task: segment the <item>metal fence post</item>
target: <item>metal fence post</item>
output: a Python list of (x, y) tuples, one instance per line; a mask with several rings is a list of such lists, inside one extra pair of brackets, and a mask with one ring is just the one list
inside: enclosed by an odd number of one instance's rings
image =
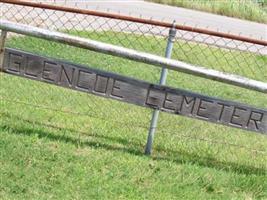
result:
[[(154, 110), (152, 116), (150, 127), (147, 139), (147, 145), (146, 143), (145, 153), (146, 155), (150, 155), (152, 151), (152, 146), (155, 133), (157, 125), (159, 113), (159, 110)], [(172, 28), (170, 28), (168, 38), (167, 45), (165, 53), (165, 57), (167, 58), (171, 58), (172, 51), (173, 45), (177, 31), (175, 27), (175, 22), (174, 20)], [(159, 84), (161, 85), (165, 85), (167, 77), (168, 71), (168, 69), (164, 68), (162, 68), (160, 80)]]
[(7, 31), (2, 30), (1, 32), (0, 39), (0, 69), (2, 68), (4, 55), (4, 50), (5, 40), (7, 35)]

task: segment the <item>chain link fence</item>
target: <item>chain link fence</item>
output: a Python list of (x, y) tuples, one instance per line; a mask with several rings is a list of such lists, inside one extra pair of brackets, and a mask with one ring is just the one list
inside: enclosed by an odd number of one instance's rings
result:
[[(65, 132), (71, 131), (79, 134), (79, 141), (89, 140), (102, 148), (111, 147), (110, 142), (115, 142), (115, 148), (136, 153), (143, 152), (151, 117), (152, 110), (98, 97), (11, 76), (1, 74), (0, 84), (1, 110), (4, 126), (12, 127), (17, 126), (21, 127), (28, 123), (34, 126), (44, 126), (52, 130), (56, 129)], [(182, 160), (207, 159), (216, 160), (220, 163), (233, 163), (242, 157), (242, 163), (249, 166), (266, 167), (267, 142), (265, 136), (252, 134), (244, 131), (164, 113), (160, 113), (154, 151), (160, 157), (173, 157), (177, 156)], [(159, 26), (105, 17), (40, 8), (0, 3), (1, 10), (0, 15), (3, 19), (67, 33), (154, 54), (164, 56), (169, 31), (168, 27)], [(237, 40), (177, 29), (173, 50), (172, 58), (196, 65), (240, 75), (264, 82), (267, 82), (267, 45), (254, 44)], [(160, 69), (148, 65), (97, 53), (65, 45), (15, 34), (9, 34), (7, 40), (7, 46), (43, 55), (62, 59), (81, 64), (129, 76), (158, 84)], [(263, 108), (267, 108), (266, 95), (207, 80), (176, 72), (170, 71), (167, 80), (167, 85), (182, 88), (209, 95), (250, 104)], [(231, 156), (227, 158), (224, 156), (230, 152)], [(22, 123), (13, 123), (14, 119)]]
[[(1, 10), (3, 18), (9, 20), (36, 26), (53, 30), (63, 31), (72, 34), (118, 45), (164, 56), (164, 50), (166, 46), (165, 38), (167, 37), (169, 28), (147, 24), (114, 19), (106, 17), (60, 11), (31, 7), (6, 4), (2, 3)], [(223, 71), (237, 74), (254, 79), (263, 81), (267, 81), (266, 66), (266, 61), (264, 58), (267, 54), (267, 47), (263, 45), (259, 45), (227, 38), (214, 36), (207, 34), (203, 34), (190, 31), (186, 31), (177, 29), (175, 46), (173, 52), (173, 58), (194, 64)], [(137, 37), (132, 39), (133, 34)]]

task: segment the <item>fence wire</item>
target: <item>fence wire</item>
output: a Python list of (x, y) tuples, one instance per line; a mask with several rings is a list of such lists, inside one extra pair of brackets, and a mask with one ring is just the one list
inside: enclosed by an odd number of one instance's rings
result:
[[(168, 34), (168, 28), (152, 25), (108, 18), (76, 13), (65, 12), (38, 8), (7, 4), (1, 3), (1, 18), (44, 28), (61, 31), (110, 43), (163, 56), (166, 43), (162, 38), (166, 38)], [(176, 40), (173, 51), (173, 58), (194, 64), (218, 70), (237, 74), (258, 80), (267, 81), (267, 70), (266, 63), (267, 47), (262, 45), (258, 45), (230, 39), (181, 30), (177, 30)]]
[[(80, 133), (102, 136), (107, 135), (114, 138), (119, 137), (123, 142), (143, 150), (149, 126), (152, 110), (139, 107), (57, 87), (4, 74), (1, 74), (0, 85), (1, 113), (2, 123), (7, 124), (14, 119), (27, 123), (59, 129), (65, 129)], [(164, 56), (169, 29), (158, 26), (94, 16), (30, 7), (0, 3), (1, 11), (1, 18), (8, 20), (62, 32), (151, 53)], [(156, 132), (155, 149), (158, 153), (164, 154), (162, 149), (169, 152), (176, 152), (178, 156), (183, 152), (198, 156), (209, 156), (223, 161), (230, 151), (232, 156), (226, 159), (234, 162), (243, 155), (243, 162), (253, 165), (251, 162), (266, 163), (267, 147), (266, 137), (259, 135), (251, 134), (244, 131), (164, 113), (160, 113), (159, 124)], [(267, 78), (267, 47), (259, 45), (202, 34), (181, 30), (177, 30), (173, 51), (173, 58), (205, 67), (236, 74), (266, 82)], [(64, 45), (15, 34), (8, 34), (7, 46), (51, 57), (59, 58), (92, 67), (110, 71), (155, 83), (160, 79), (160, 69), (148, 65), (84, 50)], [(167, 85), (177, 87), (254, 105), (263, 108), (267, 108), (266, 96), (259, 93), (225, 85), (221, 83), (217, 83), (193, 76), (171, 71), (167, 79)]]

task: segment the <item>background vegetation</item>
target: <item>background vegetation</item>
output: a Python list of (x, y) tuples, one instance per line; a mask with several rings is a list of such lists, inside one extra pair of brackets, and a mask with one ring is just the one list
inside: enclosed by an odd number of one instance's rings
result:
[(265, 0), (147, 0), (149, 1), (176, 6), (203, 11), (227, 16), (232, 17), (254, 21), (262, 23), (267, 23), (267, 1)]

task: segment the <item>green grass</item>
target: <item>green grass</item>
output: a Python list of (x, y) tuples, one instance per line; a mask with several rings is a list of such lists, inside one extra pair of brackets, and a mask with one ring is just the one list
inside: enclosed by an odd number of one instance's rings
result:
[(197, 10), (213, 13), (221, 15), (254, 21), (262, 23), (267, 23), (267, 4), (266, 0), (262, 0), (257, 2), (256, 4), (257, 0), (241, 0), (243, 1), (237, 0), (146, 0), (149, 1), (176, 6), (192, 9)]
[[(46, 84), (4, 74), (1, 74), (0, 83), (0, 149), (1, 153), (0, 166), (0, 199), (267, 199), (267, 183), (266, 179), (267, 161), (267, 141), (265, 136), (227, 127), (164, 113), (160, 114), (159, 126), (155, 140), (152, 157), (145, 157), (143, 153), (151, 114), (151, 110)], [(107, 70), (152, 82), (158, 82), (160, 69), (155, 67), (131, 61), (28, 37), (12, 37), (7, 42), (7, 47), (14, 47), (47, 56), (59, 58), (101, 69)], [(168, 85), (191, 90), (205, 94), (246, 103), (267, 109), (266, 95), (175, 72), (170, 72), (168, 78)], [(135, 49), (148, 48), (155, 45), (152, 40), (143, 40), (139, 36), (129, 35), (128, 38)], [(91, 34), (91, 38), (98, 37), (99, 40), (106, 41), (110, 32)], [(266, 57), (255, 56), (250, 58), (248, 54), (243, 54), (254, 62), (261, 60), (265, 63)], [(232, 56), (233, 52), (221, 51), (228, 56)], [(194, 62), (194, 51), (190, 57), (189, 62)], [(142, 48), (136, 41), (137, 36), (141, 40)], [(205, 57), (195, 64), (205, 63)], [(180, 47), (181, 42), (176, 44), (175, 48)], [(220, 69), (220, 65), (210, 67)], [(89, 33), (80, 32), (81, 36)], [(244, 71), (249, 67), (244, 65)], [(167, 43), (162, 39), (162, 44)], [(175, 54), (176, 58), (181, 55)]]

